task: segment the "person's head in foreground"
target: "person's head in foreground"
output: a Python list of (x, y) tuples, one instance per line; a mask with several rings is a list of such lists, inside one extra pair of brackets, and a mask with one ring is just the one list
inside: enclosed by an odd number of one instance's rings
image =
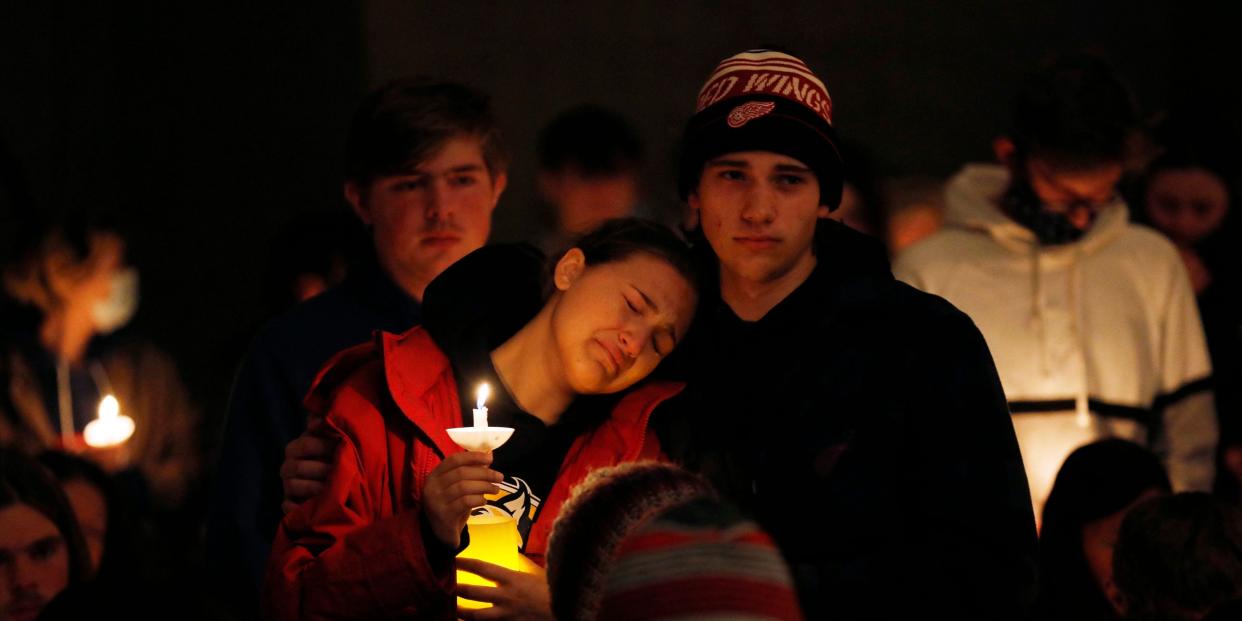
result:
[(667, 463), (637, 462), (596, 470), (577, 488), (557, 519), (549, 544), (547, 562), (553, 614), (561, 620), (744, 619), (802, 619), (787, 566), (767, 535), (720, 500), (704, 478)]
[(1040, 618), (1118, 619), (1116, 591), (1112, 573), (1112, 553), (1121, 521), (1131, 508), (1145, 499), (1170, 493), (1170, 484), (1160, 459), (1140, 446), (1121, 439), (1108, 439), (1082, 446), (1071, 453), (1062, 466), (1044, 508), (1039, 541), (1040, 584), (1036, 607)]
[(1122, 522), (1113, 561), (1115, 578), (1127, 619), (1142, 621), (1197, 621), (1221, 607), (1235, 602), (1242, 597), (1242, 513), (1208, 494), (1196, 492), (1172, 495), (1149, 500), (1134, 508)]
[(0, 620), (29, 621), (37, 617), (51, 599), (68, 587), (86, 580), (90, 572), (90, 559), (70, 506), (56, 480), (33, 459), (9, 449), (0, 449)]

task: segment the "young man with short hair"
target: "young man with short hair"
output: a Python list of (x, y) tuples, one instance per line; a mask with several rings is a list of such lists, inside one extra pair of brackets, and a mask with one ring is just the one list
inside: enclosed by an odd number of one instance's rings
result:
[(1001, 165), (971, 164), (947, 185), (946, 228), (904, 252), (897, 260), (896, 274), (911, 285), (944, 297), (967, 313), (980, 327), (995, 357), (1020, 442), (1037, 515), (1065, 458), (1077, 447), (1105, 437), (1119, 437), (1153, 447), (1163, 458), (1176, 491), (1211, 489), (1217, 428), (1209, 382), (1211, 370), (1202, 328), (1187, 274), (1174, 247), (1159, 234), (1129, 222), (1128, 208), (1117, 192), (1128, 141), (1137, 116), (1127, 89), (1103, 62), (1091, 56), (1065, 56), (1044, 65), (1027, 79), (1018, 96), (1010, 132), (993, 143)]
[[(370, 93), (354, 114), (347, 137), (344, 192), (347, 201), (372, 234), (374, 253), (372, 259), (357, 267), (342, 284), (298, 306), (269, 323), (255, 339), (235, 381), (208, 526), (208, 561), (239, 609), (255, 613), (269, 549), (282, 515), (279, 471), (286, 445), (307, 428), (302, 401), (319, 369), (335, 353), (369, 339), (375, 330), (402, 333), (420, 321), (420, 302), (427, 284), (450, 264), (486, 243), (490, 230), (491, 216), (506, 185), (506, 153), (487, 96), (462, 85), (421, 78), (396, 80)], [(308, 483), (303, 493), (313, 493), (318, 483)], [(314, 444), (317, 439), (308, 436), (299, 442)]]

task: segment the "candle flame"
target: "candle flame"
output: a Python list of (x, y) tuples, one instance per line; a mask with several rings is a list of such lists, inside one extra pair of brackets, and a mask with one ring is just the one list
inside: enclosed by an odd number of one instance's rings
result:
[(100, 401), (98, 409), (98, 418), (103, 419), (116, 418), (119, 414), (119, 404), (115, 396), (108, 394)]
[(485, 403), (490, 394), (490, 386), (486, 383), (481, 383), (477, 390), (477, 404), (476, 409), (482, 409), (485, 407)]
[(109, 394), (100, 401), (97, 420), (90, 422), (84, 430), (84, 439), (87, 445), (92, 447), (101, 448), (118, 445), (128, 440), (134, 432), (135, 426), (133, 419), (127, 416), (121, 416), (119, 410), (119, 403), (113, 395)]

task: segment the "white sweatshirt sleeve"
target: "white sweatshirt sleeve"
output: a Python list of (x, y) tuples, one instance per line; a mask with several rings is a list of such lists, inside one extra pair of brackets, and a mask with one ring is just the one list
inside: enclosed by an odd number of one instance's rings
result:
[(1210, 387), (1211, 365), (1202, 325), (1188, 276), (1179, 261), (1168, 290), (1161, 346), (1161, 392), (1156, 401), (1156, 412), (1161, 418), (1161, 432), (1154, 445), (1164, 457), (1174, 491), (1198, 490), (1207, 492), (1212, 487), (1215, 471), (1215, 453), (1219, 434), (1213, 394)]

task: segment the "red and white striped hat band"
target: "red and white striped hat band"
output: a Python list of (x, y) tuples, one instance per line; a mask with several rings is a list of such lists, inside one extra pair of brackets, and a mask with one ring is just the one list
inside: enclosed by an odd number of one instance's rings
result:
[(804, 62), (794, 56), (770, 50), (752, 50), (729, 57), (718, 65), (699, 93), (697, 102), (696, 113), (701, 111), (727, 98), (751, 95), (769, 95), (783, 98), (807, 107), (825, 120), (828, 124), (832, 125), (832, 102), (824, 83), (815, 76)]

